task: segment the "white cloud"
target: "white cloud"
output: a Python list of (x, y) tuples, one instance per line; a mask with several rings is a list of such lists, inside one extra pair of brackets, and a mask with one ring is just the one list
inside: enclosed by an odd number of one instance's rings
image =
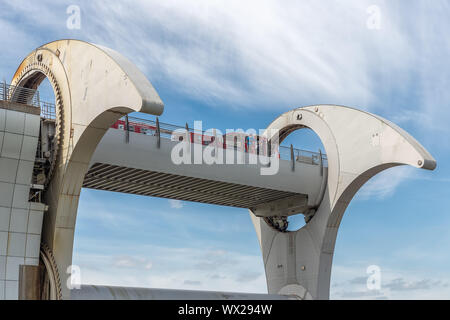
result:
[(147, 262), (145, 266), (145, 270), (146, 269), (148, 270), (152, 268), (153, 264), (152, 262)]
[[(436, 94), (436, 85), (443, 88), (449, 82), (442, 72), (434, 73), (441, 68), (439, 61), (432, 59), (438, 50), (444, 53), (450, 46), (450, 41), (429, 27), (429, 17), (433, 16), (433, 25), (446, 22), (446, 11), (449, 5), (444, 1), (435, 1), (431, 7), (424, 1), (399, 11), (396, 5), (386, 1), (378, 1), (382, 19), (380, 31), (367, 29), (368, 8), (374, 1), (347, 1), (326, 4), (316, 1), (290, 1), (281, 3), (277, 1), (174, 1), (148, 1), (134, 0), (129, 2), (111, 1), (107, 6), (99, 2), (84, 1), (80, 3), (83, 21), (79, 36), (118, 49), (143, 68), (151, 79), (171, 84), (172, 88), (189, 96), (208, 102), (220, 101), (242, 106), (260, 104), (265, 106), (285, 108), (289, 105), (316, 103), (343, 103), (368, 108), (375, 101), (380, 90), (400, 89), (418, 72), (423, 78), (415, 79), (426, 89), (423, 93), (427, 104), (423, 106), (426, 111), (446, 93)], [(73, 35), (65, 26), (67, 3), (56, 4), (50, 1), (36, 4), (25, 1), (16, 1), (7, 5), (9, 10), (26, 16), (28, 21), (45, 29)], [(427, 11), (427, 15), (420, 15), (421, 23), (410, 24), (409, 16)], [(424, 81), (428, 77), (434, 78), (438, 82)], [(380, 81), (390, 81), (381, 87)]]
[(152, 262), (145, 258), (139, 257), (134, 257), (126, 255), (125, 256), (115, 257), (113, 259), (113, 264), (115, 267), (124, 268), (142, 268), (148, 270), (152, 268)]
[(366, 199), (375, 198), (382, 199), (393, 196), (397, 187), (404, 181), (414, 175), (413, 171), (411, 171), (415, 169), (405, 166), (396, 167), (385, 170), (373, 177), (358, 191), (357, 198), (362, 199)]
[[(344, 104), (394, 115), (401, 120), (410, 119), (432, 130), (448, 130), (450, 109), (444, 107), (450, 99), (447, 55), (450, 50), (450, 40), (446, 35), (450, 22), (447, 18), (450, 9), (447, 1), (416, 1), (400, 9), (396, 3), (385, 1), (375, 1), (381, 12), (381, 30), (371, 30), (366, 27), (369, 16), (367, 8), (375, 3), (371, 0), (345, 1), (325, 4), (319, 1), (237, 1), (200, 0), (196, 1), (152, 1), (132, 0), (127, 2), (111, 1), (106, 5), (100, 2), (81, 1), (82, 29), (76, 32), (64, 28), (67, 16), (65, 9), (71, 2), (42, 1), (38, 3), (18, 0), (1, 4), (7, 14), (0, 17), (0, 26), (9, 31), (0, 35), (0, 40), (5, 43), (4, 54), (8, 57), (23, 53), (30, 44), (39, 41), (39, 37), (29, 37), (27, 30), (37, 30), (44, 42), (52, 37), (61, 38), (79, 37), (114, 48), (128, 57), (142, 69), (153, 82), (185, 97), (202, 101), (214, 106), (218, 103), (227, 103), (229, 107), (248, 107), (286, 110), (291, 107), (316, 103)], [(22, 16), (25, 23), (14, 23), (15, 14)], [(413, 109), (408, 105), (414, 100)]]
[(184, 283), (185, 285), (190, 286), (198, 286), (202, 284), (202, 282), (200, 281), (185, 280)]
[[(345, 0), (338, 3), (325, 3), (318, 1), (289, 1), (281, 3), (273, 0), (226, 1), (210, 0), (188, 1), (153, 1), (131, 0), (127, 2), (111, 1), (107, 5), (93, 1), (81, 1), (82, 27), (79, 31), (68, 30), (65, 26), (67, 15), (65, 9), (72, 2), (57, 2), (47, 0), (37, 3), (21, 0), (2, 4), (4, 11), (12, 14), (0, 16), (0, 25), (11, 31), (0, 35), (6, 57), (23, 56), (40, 44), (55, 38), (80, 38), (114, 48), (129, 58), (141, 68), (157, 87), (169, 88), (170, 92), (213, 106), (226, 104), (230, 108), (248, 108), (284, 111), (292, 107), (320, 103), (342, 104), (367, 109), (383, 115), (391, 116), (403, 123), (411, 122), (416, 128), (427, 128), (418, 135), (419, 141), (448, 146), (450, 142), (437, 142), (432, 138), (427, 138), (431, 133), (449, 133), (450, 108), (445, 107), (450, 99), (450, 80), (445, 71), (450, 69), (447, 57), (450, 50), (450, 40), (445, 33), (450, 27), (448, 1), (437, 0), (431, 5), (426, 1), (419, 0), (400, 8), (396, 3), (380, 0), (375, 2), (381, 13), (381, 30), (369, 30), (366, 25), (370, 15), (366, 9), (375, 3), (370, 0)], [(8, 58), (8, 63), (0, 67), (11, 74), (14, 62)], [(26, 23), (13, 23), (15, 15), (21, 15)], [(40, 37), (28, 37), (29, 31), (37, 32)]]
[(366, 268), (362, 263), (358, 263), (351, 266), (337, 265), (333, 266), (332, 282), (331, 286), (330, 295), (330, 299), (444, 299), (450, 295), (450, 279), (436, 275), (431, 275), (427, 273), (417, 272), (413, 272), (406, 270), (395, 269), (384, 267), (381, 268), (381, 286), (380, 290), (369, 290), (366, 285), (368, 276), (366, 273)]
[(169, 200), (170, 207), (176, 209), (180, 209), (184, 207), (183, 202), (179, 200), (169, 199), (168, 202)]
[[(189, 248), (181, 248), (161, 247), (150, 245), (143, 245), (138, 248), (139, 256), (124, 255), (113, 258), (105, 255), (76, 252), (74, 256), (74, 264), (80, 266), (81, 272), (81, 283), (87, 284), (157, 288), (210, 290), (215, 291), (243, 292), (266, 293), (267, 291), (261, 258), (236, 252), (220, 250), (205, 250)], [(152, 256), (152, 268), (145, 268), (145, 262), (150, 260), (145, 253)], [(110, 250), (109, 246), (103, 248), (97, 244), (97, 252)], [(119, 245), (115, 250), (119, 252), (130, 249)]]
[[(370, 81), (366, 71), (372, 66), (361, 43), (353, 40), (351, 44), (341, 41), (351, 34), (358, 40), (375, 36), (365, 27), (367, 5), (361, 2), (349, 2), (347, 7), (329, 5), (326, 11), (316, 4), (291, 2), (287, 5), (272, 1), (201, 1), (180, 3), (175, 1), (153, 2), (136, 1), (130, 6), (117, 6), (115, 11), (101, 6), (96, 8), (104, 18), (92, 40), (102, 42), (106, 35), (138, 61), (142, 61), (148, 73), (158, 79), (157, 74), (168, 79), (183, 93), (202, 100), (215, 100), (232, 102), (239, 105), (249, 104), (253, 101), (278, 101), (282, 104), (301, 102), (300, 98), (311, 98), (328, 100), (318, 102), (363, 101), (371, 100)], [(406, 54), (407, 42), (394, 35), (397, 49)], [(408, 56), (404, 56), (397, 64), (403, 65)], [(372, 44), (365, 39), (364, 43), (370, 48)], [(123, 23), (131, 19), (135, 24)], [(398, 32), (391, 29), (390, 33)]]
[(128, 257), (124, 257), (117, 259), (117, 260), (114, 264), (115, 266), (122, 267), (133, 267), (135, 266), (134, 261), (133, 261)]
[[(377, 96), (385, 90), (400, 91), (417, 73), (424, 78), (415, 79), (419, 85), (427, 83), (424, 87), (423, 98), (427, 100), (422, 111), (427, 111), (439, 99), (443, 97), (443, 93), (436, 94), (435, 85), (426, 81), (440, 66), (438, 62), (423, 56), (433, 57), (436, 52), (421, 49), (428, 43), (441, 45), (449, 49), (449, 41), (439, 35), (430, 38), (420, 33), (422, 25), (412, 26), (407, 23), (408, 11), (399, 16), (396, 6), (386, 2), (381, 2), (382, 28), (376, 32), (365, 27), (368, 18), (367, 9), (373, 1), (349, 1), (333, 4), (328, 3), (325, 11), (322, 3), (309, 1), (299, 2), (255, 1), (204, 1), (191, 2), (167, 1), (133, 1), (127, 6), (116, 2), (112, 7), (98, 6), (85, 8), (87, 19), (94, 19), (88, 13), (93, 10), (103, 17), (91, 37), (93, 41), (105, 42), (126, 53), (141, 65), (152, 79), (169, 81), (175, 89), (188, 96), (208, 102), (220, 101), (242, 106), (259, 104), (273, 108), (312, 103), (341, 103), (368, 108), (374, 104), (381, 105)], [(446, 19), (441, 9), (446, 9), (442, 2), (435, 2), (435, 9), (428, 14)], [(448, 84), (447, 78), (439, 77), (438, 87)], [(386, 104), (383, 108), (394, 109), (399, 106)], [(419, 13), (422, 8), (419, 4), (414, 12), (410, 15)], [(382, 87), (380, 81), (389, 81)], [(429, 22), (423, 18), (423, 24)]]

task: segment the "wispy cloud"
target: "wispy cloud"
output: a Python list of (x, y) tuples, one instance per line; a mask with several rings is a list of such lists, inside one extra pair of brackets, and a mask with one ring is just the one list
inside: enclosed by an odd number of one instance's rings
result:
[(349, 299), (374, 299), (382, 297), (385, 297), (382, 292), (381, 292), (377, 290), (369, 290), (371, 291), (366, 290), (362, 290), (360, 291), (345, 291), (339, 292), (339, 294), (340, 298)]
[(365, 273), (364, 267), (338, 265), (333, 267), (335, 271), (333, 277), (331, 289), (331, 297), (335, 299), (442, 299), (449, 296), (450, 290), (450, 279), (437, 276), (433, 277), (418, 273), (410, 274), (405, 270), (386, 268), (381, 268), (381, 280), (380, 289), (368, 289), (367, 282), (369, 275)]
[(387, 283), (385, 287), (393, 291), (404, 291), (423, 290), (427, 290), (434, 289), (441, 286), (448, 287), (448, 283), (441, 280), (436, 280), (426, 279), (415, 281), (408, 281), (403, 278), (396, 278)]
[[(385, 281), (380, 290), (370, 290), (361, 285), (364, 283), (359, 283), (360, 278), (355, 278), (358, 280), (353, 279), (349, 280), (340, 290), (333, 289), (333, 294), (337, 297), (344, 299), (405, 299), (409, 295), (413, 296), (417, 299), (421, 299), (432, 298), (430, 299), (444, 298), (441, 294), (443, 290), (448, 292), (449, 282), (441, 279), (431, 280), (433, 279), (407, 280), (403, 278), (397, 278)], [(355, 284), (360, 284), (360, 286), (355, 286)]]
[(134, 257), (125, 255), (126, 256), (114, 257), (113, 260), (113, 264), (115, 267), (126, 268), (142, 268), (148, 270), (152, 268), (152, 262), (145, 258), (138, 257)]
[(397, 187), (404, 181), (414, 175), (414, 173), (410, 167), (403, 166), (401, 167), (395, 167), (384, 171), (378, 174), (369, 180), (358, 192), (358, 198), (366, 200), (370, 198), (375, 198), (382, 199), (393, 196)]
[[(130, 6), (117, 5), (115, 10), (96, 5), (93, 9), (105, 18), (96, 25), (96, 33), (91, 36), (93, 41), (113, 40), (115, 45), (132, 54), (135, 61), (141, 62), (148, 73), (158, 81), (162, 77), (167, 79), (185, 94), (204, 101), (215, 101), (230, 102), (242, 106), (250, 106), (267, 101), (277, 101), (281, 104), (297, 104), (302, 101), (315, 99), (319, 102), (366, 102), (372, 100), (371, 85), (372, 79), (367, 77), (367, 71), (377, 62), (368, 60), (365, 50), (370, 50), (378, 45), (371, 42), (382, 35), (374, 35), (366, 28), (367, 6), (364, 2), (348, 2), (347, 6), (331, 5), (326, 11), (313, 2), (290, 2), (288, 6), (274, 1), (201, 1), (180, 3), (175, 1), (153, 2), (134, 1)], [(408, 43), (397, 35), (399, 30), (392, 28), (384, 32), (393, 35), (388, 41), (396, 40), (396, 48), (405, 54), (402, 60), (396, 60), (394, 64), (405, 65), (408, 55)], [(356, 40), (349, 46), (341, 41), (351, 33)], [(315, 37), (309, 36), (313, 30)], [(258, 14), (253, 13), (258, 7)], [(135, 35), (131, 40), (129, 34)]]
[(191, 286), (199, 286), (203, 283), (200, 281), (186, 280), (182, 283), (184, 283), (184, 285)]
[[(161, 247), (150, 245), (142, 245), (138, 250), (139, 256), (124, 255), (111, 258), (107, 255), (91, 254), (76, 252), (73, 262), (81, 267), (81, 283), (89, 284), (141, 287), (182, 289), (217, 290), (237, 292), (249, 292), (262, 293), (266, 292), (262, 263), (259, 257), (246, 255), (236, 252), (216, 250), (201, 250), (190, 248), (183, 248)], [(153, 257), (151, 267), (146, 267), (150, 260), (149, 256)], [(118, 246), (117, 251), (127, 250), (127, 248)], [(101, 245), (96, 248), (102, 252)], [(107, 252), (110, 248), (102, 248)], [(208, 265), (208, 269), (200, 267)], [(245, 271), (250, 269), (254, 271)]]
[[(439, 120), (431, 111), (441, 110), (448, 118), (449, 112), (441, 109), (447, 98), (448, 78), (442, 70), (446, 55), (450, 49), (450, 42), (444, 34), (450, 24), (446, 18), (450, 10), (447, 1), (434, 1), (432, 7), (425, 1), (417, 1), (405, 7), (386, 1), (376, 1), (381, 13), (381, 26), (379, 30), (367, 29), (368, 8), (374, 1), (344, 1), (337, 3), (327, 3), (327, 9), (323, 10), (323, 3), (315, 1), (248, 1), (151, 1), (133, 0), (128, 2), (110, 1), (107, 5), (97, 1), (81, 1), (82, 28), (76, 35), (85, 39), (115, 48), (129, 57), (142, 68), (151, 79), (191, 98), (214, 104), (227, 102), (230, 106), (267, 107), (273, 108), (315, 103), (336, 103), (381, 110), (394, 110), (409, 104), (410, 90), (415, 90), (414, 97), (418, 99), (413, 112), (431, 114), (434, 121)], [(55, 3), (49, 0), (37, 4), (19, 0), (4, 5), (6, 12), (21, 13), (30, 25), (38, 23), (43, 29), (60, 37), (75, 34), (65, 28), (65, 9), (70, 1)], [(385, 103), (387, 98), (396, 105)]]
[(182, 201), (178, 200), (170, 199), (169, 201), (168, 199), (171, 208), (178, 209), (184, 208), (182, 207), (184, 206)]

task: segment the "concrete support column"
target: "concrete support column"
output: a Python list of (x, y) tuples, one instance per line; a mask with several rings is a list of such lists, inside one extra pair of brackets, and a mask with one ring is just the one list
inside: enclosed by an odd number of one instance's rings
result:
[(330, 272), (320, 272), (319, 264), (320, 256), (316, 245), (307, 230), (303, 228), (297, 231), (291, 232), (281, 232), (274, 229), (265, 222), (264, 219), (257, 217), (250, 211), (251, 217), (260, 242), (266, 276), (268, 291), (269, 294), (293, 295), (301, 299), (312, 299), (317, 297), (317, 288), (319, 276), (329, 276)]

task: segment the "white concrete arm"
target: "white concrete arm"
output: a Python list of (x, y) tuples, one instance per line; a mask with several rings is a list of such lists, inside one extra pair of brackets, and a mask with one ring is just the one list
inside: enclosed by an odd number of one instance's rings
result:
[[(142, 73), (128, 60), (116, 51), (79, 40), (60, 40), (43, 45), (32, 52), (26, 57), (18, 68), (12, 80), (13, 85), (36, 89), (46, 76), (49, 80), (55, 93), (56, 111), (56, 142), (46, 192), (46, 201), (50, 210), (45, 216), (42, 238), (53, 252), (64, 284), (66, 279), (66, 267), (71, 264), (74, 230), (79, 197), (84, 176), (87, 171), (92, 154), (108, 128), (118, 119), (124, 115), (134, 111), (158, 115), (162, 113), (164, 106), (155, 89)], [(70, 294), (68, 288), (62, 285), (62, 296), (68, 298)]]
[(338, 228), (344, 212), (352, 198), (362, 185), (376, 174), (388, 168), (404, 164), (420, 168), (432, 170), (436, 167), (436, 161), (418, 142), (402, 129), (388, 121), (370, 113), (346, 107), (330, 105), (319, 105), (296, 109), (285, 113), (272, 122), (267, 129), (266, 136), (279, 129), (281, 141), (292, 131), (303, 128), (310, 128), (319, 136), (325, 148), (328, 159), (328, 182), (324, 197), (312, 219), (302, 228), (295, 232), (281, 233), (268, 226), (261, 218), (251, 215), (260, 243), (266, 270), (269, 293), (288, 293), (296, 292), (302, 298), (312, 298), (327, 299), (329, 295), (329, 286), (333, 253)]

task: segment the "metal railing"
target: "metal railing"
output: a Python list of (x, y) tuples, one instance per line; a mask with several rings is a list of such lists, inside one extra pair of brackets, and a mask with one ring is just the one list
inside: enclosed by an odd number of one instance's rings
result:
[(292, 156), (293, 156), (295, 161), (310, 164), (316, 165), (320, 165), (320, 156), (322, 156), (322, 164), (326, 165), (327, 158), (325, 154), (319, 152), (315, 152), (294, 148), (293, 149), (293, 155), (292, 155), (290, 147), (284, 146), (279, 147), (280, 158), (286, 160), (291, 160)]
[(36, 107), (40, 107), (39, 102), (40, 102), (39, 97), (39, 93), (37, 90), (9, 85), (4, 82), (0, 84), (0, 99), (6, 101), (30, 105)]
[(40, 100), (39, 91), (37, 90), (21, 87), (6, 84), (5, 82), (0, 83), (0, 100), (8, 101), (23, 104), (39, 107), (41, 110), (41, 117), (48, 119), (55, 119), (56, 115), (55, 110), (55, 104), (53, 103), (42, 101)]
[[(129, 126), (139, 125), (143, 124), (151, 128), (145, 131), (145, 134), (150, 135), (156, 135), (157, 133), (156, 131), (157, 125), (156, 121), (129, 116), (128, 118)], [(160, 129), (160, 133), (161, 137), (171, 139), (173, 132), (177, 130), (185, 130), (186, 128), (181, 126), (165, 123), (159, 122)], [(194, 132), (194, 129), (190, 128), (189, 129), (190, 132)], [(125, 121), (125, 118), (120, 119)], [(130, 127), (130, 131), (132, 131)]]
[[(327, 158), (325, 154), (320, 152), (316, 152), (294, 148), (293, 147), (294, 159), (295, 161), (309, 164), (318, 165), (322, 164), (327, 167)], [(156, 121), (128, 116), (129, 131), (135, 131), (135, 126), (140, 126), (145, 125), (146, 129), (145, 132), (141, 132), (142, 134), (157, 136), (157, 131), (156, 129), (157, 125)], [(172, 132), (178, 129), (181, 130), (186, 130), (186, 127), (165, 123), (159, 121), (160, 133), (161, 138), (172, 139)], [(292, 160), (291, 152), (291, 148), (286, 146), (279, 146), (279, 151), (280, 159), (287, 160)], [(192, 128), (188, 128), (190, 133), (205, 134), (205, 132), (196, 130)], [(234, 147), (227, 145), (227, 149)], [(125, 121), (125, 117), (120, 119)], [(322, 163), (320, 159), (322, 156)]]
[[(48, 119), (55, 119), (56, 115), (55, 108), (55, 104), (48, 102), (40, 101), (39, 96), (39, 91), (27, 88), (9, 85), (4, 82), (0, 84), (0, 100), (8, 101), (40, 107), (41, 111), (41, 117)], [(327, 165), (327, 159), (326, 155), (319, 152), (315, 152), (294, 148), (292, 153), (290, 147), (280, 146), (279, 151), (280, 159), (287, 160), (292, 160), (293, 155), (295, 161), (305, 163), (316, 165)], [(129, 131), (135, 131), (133, 126), (139, 126), (141, 129), (141, 133), (148, 135), (157, 135), (157, 125), (156, 121), (129, 116), (128, 119), (128, 125)], [(161, 138), (172, 139), (172, 133), (176, 130), (186, 130), (186, 127), (160, 122), (159, 121), (160, 134)], [(202, 135), (206, 132), (195, 130), (192, 128), (188, 128), (189, 132)], [(235, 147), (226, 145), (227, 149)], [(121, 120), (125, 120), (124, 116)], [(322, 155), (322, 162), (320, 159)]]
[(56, 117), (55, 104), (47, 102), (40, 101), (41, 113), (41, 117), (45, 118), (46, 119), (50, 119), (54, 120)]

